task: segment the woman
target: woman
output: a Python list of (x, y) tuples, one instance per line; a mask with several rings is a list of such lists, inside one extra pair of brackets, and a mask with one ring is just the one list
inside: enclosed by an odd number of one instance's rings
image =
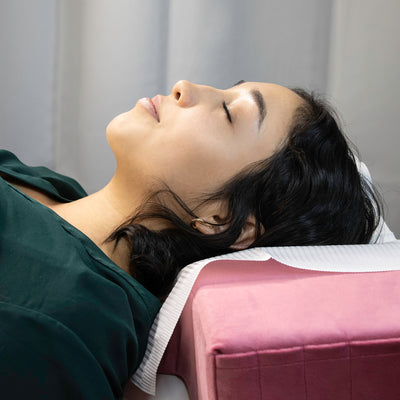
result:
[(116, 117), (107, 127), (107, 137), (117, 162), (116, 172), (109, 184), (97, 193), (87, 196), (76, 182), (43, 168), (26, 167), (9, 152), (0, 152), (1, 190), (0, 266), (2, 326), (0, 330), (0, 388), (12, 398), (22, 398), (28, 389), (30, 398), (121, 398), (125, 384), (143, 357), (148, 332), (162, 300), (168, 293), (179, 270), (187, 264), (199, 259), (254, 246), (368, 243), (378, 223), (380, 207), (367, 182), (360, 177), (354, 158), (332, 114), (326, 106), (302, 90), (292, 90), (273, 84), (240, 82), (226, 91), (181, 81), (174, 86), (170, 95), (139, 100), (133, 109)]

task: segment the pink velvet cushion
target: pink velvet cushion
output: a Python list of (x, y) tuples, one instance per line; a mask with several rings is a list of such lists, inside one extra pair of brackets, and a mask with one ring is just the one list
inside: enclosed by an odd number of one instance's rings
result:
[(186, 381), (191, 399), (272, 399), (319, 399), (323, 400), (368, 399), (400, 400), (400, 271), (357, 273), (335, 273), (297, 269), (270, 260), (265, 262), (253, 261), (216, 261), (211, 263), (200, 273), (177, 326), (159, 370), (162, 373), (178, 374)]

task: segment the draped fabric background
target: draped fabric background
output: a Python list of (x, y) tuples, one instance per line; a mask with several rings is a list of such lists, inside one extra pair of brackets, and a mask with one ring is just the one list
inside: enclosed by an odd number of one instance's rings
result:
[(90, 192), (97, 190), (111, 178), (115, 167), (114, 159), (106, 141), (105, 128), (114, 116), (133, 107), (140, 97), (168, 93), (177, 80), (184, 79), (225, 89), (240, 79), (272, 82), (290, 86), (300, 86), (323, 93), (338, 109), (349, 137), (358, 147), (388, 205), (387, 220), (392, 230), (400, 236), (400, 162), (397, 154), (400, 143), (397, 119), (399, 111), (400, 27), (397, 18), (400, 13), (400, 2), (395, 0), (249, 0), (46, 0), (3, 0), (0, 4), (0, 147), (10, 149), (28, 164), (45, 165), (76, 178)]

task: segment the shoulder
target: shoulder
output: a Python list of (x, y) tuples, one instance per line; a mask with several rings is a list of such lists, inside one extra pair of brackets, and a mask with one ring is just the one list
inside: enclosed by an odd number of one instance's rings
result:
[(33, 167), (25, 164), (12, 153), (5, 150), (0, 150), (0, 172), (8, 177), (8, 179), (12, 179), (46, 193), (46, 194), (54, 197), (61, 201), (72, 201), (86, 196), (87, 194), (80, 184), (74, 179), (65, 175), (55, 172), (44, 166), (37, 166)]

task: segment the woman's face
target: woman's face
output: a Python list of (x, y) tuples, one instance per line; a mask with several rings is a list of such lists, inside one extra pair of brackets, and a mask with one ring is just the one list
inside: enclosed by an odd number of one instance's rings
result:
[(152, 100), (146, 99), (139, 100), (133, 109), (114, 118), (107, 127), (107, 137), (117, 161), (117, 175), (123, 176), (125, 180), (144, 186), (153, 182), (153, 178), (160, 179), (186, 201), (201, 194), (213, 192), (223, 184), (251, 163), (262, 160), (272, 155), (285, 140), (294, 112), (303, 100), (291, 90), (275, 84), (244, 82), (225, 90), (220, 90), (212, 87), (194, 84), (187, 81), (180, 81), (175, 84), (169, 96), (156, 95)]

